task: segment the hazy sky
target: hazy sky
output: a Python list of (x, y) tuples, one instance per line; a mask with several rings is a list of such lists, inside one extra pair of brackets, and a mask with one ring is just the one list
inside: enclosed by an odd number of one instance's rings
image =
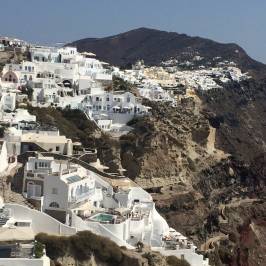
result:
[(260, 0), (11, 0), (0, 0), (0, 35), (6, 35), (41, 43), (48, 43), (65, 42), (87, 37), (99, 37), (111, 35), (139, 27), (148, 27), (210, 38), (222, 42), (234, 42), (240, 45), (254, 58), (266, 63), (266, 0)]

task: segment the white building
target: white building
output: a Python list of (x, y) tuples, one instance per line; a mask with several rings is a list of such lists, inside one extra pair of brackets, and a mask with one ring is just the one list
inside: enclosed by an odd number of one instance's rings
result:
[(132, 93), (128, 92), (113, 92), (107, 93), (91, 95), (86, 97), (79, 106), (79, 108), (87, 113), (90, 117), (96, 121), (101, 129), (108, 131), (112, 130), (113, 127), (126, 125), (132, 118), (136, 116), (146, 115), (150, 112), (150, 108), (145, 106), (138, 102), (136, 97)]
[(25, 166), (23, 188), (23, 193), (26, 198), (39, 201), (40, 209), (61, 221), (66, 222), (69, 209), (75, 209), (76, 206), (90, 204), (94, 206), (99, 206), (102, 198), (101, 194), (97, 194), (95, 186), (95, 179), (93, 173), (78, 165), (69, 163), (68, 161), (56, 160), (52, 157), (44, 157), (39, 154), (37, 158), (31, 156)]
[(72, 140), (65, 137), (59, 134), (59, 131), (46, 131), (39, 130), (41, 131), (35, 131), (18, 129), (14, 127), (10, 127), (5, 133), (5, 139), (7, 143), (8, 151), (9, 156), (15, 156), (24, 153), (28, 151), (43, 151), (52, 152), (58, 154), (68, 155), (72, 155), (73, 151), (73, 147)]

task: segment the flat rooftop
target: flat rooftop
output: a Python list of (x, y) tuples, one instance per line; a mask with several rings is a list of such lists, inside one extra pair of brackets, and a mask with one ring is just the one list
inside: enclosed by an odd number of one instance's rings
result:
[(29, 241), (34, 240), (34, 237), (35, 235), (33, 231), (30, 227), (17, 227), (13, 228), (5, 227), (0, 227), (0, 240), (3, 241)]
[(128, 178), (124, 177), (122, 178), (115, 179), (107, 178), (109, 183), (114, 187), (117, 187), (123, 189), (128, 189), (134, 187), (138, 187), (138, 185), (133, 181)]
[(67, 177), (66, 180), (68, 184), (74, 183), (79, 181), (82, 180), (82, 179), (83, 178), (78, 175), (72, 175), (74, 176)]
[(28, 142), (45, 143), (52, 143), (56, 144), (67, 143), (67, 139), (68, 140), (65, 136), (55, 136), (43, 135), (35, 133), (26, 133), (28, 134), (23, 134), (21, 138), (21, 142)]

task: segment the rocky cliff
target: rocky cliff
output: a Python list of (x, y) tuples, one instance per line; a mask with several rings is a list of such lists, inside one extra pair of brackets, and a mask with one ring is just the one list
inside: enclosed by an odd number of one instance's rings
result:
[[(155, 192), (153, 196), (161, 213), (164, 214), (170, 225), (181, 231), (192, 238), (201, 247), (203, 252), (207, 252), (213, 265), (265, 265), (266, 258), (263, 257), (265, 253), (265, 236), (262, 232), (265, 228), (266, 213), (264, 209), (266, 192), (265, 163), (265, 96), (266, 88), (265, 84), (251, 80), (239, 83), (230, 83), (222, 89), (200, 92), (193, 98), (181, 101), (175, 109), (163, 104), (151, 104), (153, 108), (153, 114), (149, 117), (133, 122), (134, 131), (121, 138), (121, 162), (128, 175), (151, 192)], [(230, 239), (233, 234), (234, 240)]]

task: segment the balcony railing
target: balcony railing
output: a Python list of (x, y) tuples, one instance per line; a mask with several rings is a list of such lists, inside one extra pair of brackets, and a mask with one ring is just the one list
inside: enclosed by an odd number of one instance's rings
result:
[(27, 172), (26, 176), (30, 178), (37, 178), (44, 179), (45, 178), (45, 174), (35, 173)]
[(91, 189), (88, 190), (88, 191), (70, 198), (69, 203), (70, 206), (72, 206), (86, 200), (87, 199), (95, 193), (95, 188)]

